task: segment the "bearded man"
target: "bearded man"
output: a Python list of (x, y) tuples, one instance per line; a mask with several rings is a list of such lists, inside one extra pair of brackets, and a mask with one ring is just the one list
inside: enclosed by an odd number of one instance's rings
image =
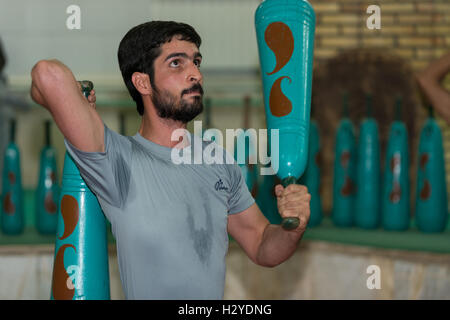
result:
[[(277, 225), (271, 225), (258, 208), (247, 187), (239, 166), (235, 163), (231, 164), (224, 159), (223, 164), (175, 164), (170, 160), (173, 147), (188, 153), (190, 144), (200, 143), (203, 149), (210, 143), (188, 132), (177, 141), (172, 141), (172, 132), (183, 127), (202, 112), (203, 78), (200, 68), (203, 56), (199, 52), (201, 38), (190, 25), (169, 21), (151, 21), (132, 28), (121, 41), (118, 52), (119, 64), (124, 81), (142, 119), (138, 132), (132, 137), (123, 136), (109, 129), (102, 121), (95, 108), (95, 91), (85, 100), (72, 73), (64, 64), (55, 60), (41, 60), (33, 67), (31, 94), (34, 100), (49, 110), (64, 136), (67, 149), (77, 165), (84, 180), (97, 197), (105, 215), (111, 223), (116, 242), (121, 279), (126, 299), (223, 299), (225, 279), (225, 259), (228, 248), (228, 233), (237, 241), (252, 261), (262, 266), (273, 267), (288, 259), (295, 251), (308, 223), (310, 195), (305, 187), (300, 185), (276, 186), (279, 213), (283, 216), (299, 217), (301, 222), (296, 229), (288, 231)], [(214, 188), (218, 180), (223, 187)]]

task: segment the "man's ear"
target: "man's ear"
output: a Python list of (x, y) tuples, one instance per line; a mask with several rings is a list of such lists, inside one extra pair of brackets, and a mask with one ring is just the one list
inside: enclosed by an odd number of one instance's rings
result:
[(135, 87), (139, 92), (142, 95), (150, 95), (152, 92), (152, 88), (150, 82), (149, 75), (145, 73), (135, 72), (132, 75), (132, 82)]

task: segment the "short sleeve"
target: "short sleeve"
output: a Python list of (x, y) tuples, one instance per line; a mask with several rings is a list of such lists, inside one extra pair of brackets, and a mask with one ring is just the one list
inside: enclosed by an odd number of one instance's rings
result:
[(244, 177), (240, 168), (236, 163), (234, 163), (229, 165), (229, 169), (231, 185), (230, 197), (228, 201), (228, 214), (233, 214), (241, 212), (249, 208), (255, 201), (250, 192), (245, 182)]
[(114, 132), (105, 125), (105, 132), (104, 136), (105, 142), (105, 152), (85, 152), (78, 149), (67, 140), (64, 140), (67, 150), (71, 156), (80, 172), (80, 174), (90, 189), (97, 197), (112, 206), (120, 208), (125, 202), (128, 192), (130, 177), (130, 168), (131, 146), (129, 139)]

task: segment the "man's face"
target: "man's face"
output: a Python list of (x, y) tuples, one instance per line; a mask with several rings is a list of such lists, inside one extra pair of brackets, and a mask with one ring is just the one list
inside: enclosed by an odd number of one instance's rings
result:
[(199, 70), (202, 58), (196, 45), (190, 42), (178, 39), (174, 36), (171, 41), (166, 43), (161, 46), (161, 54), (154, 60), (154, 80), (152, 84), (153, 91), (152, 96), (152, 101), (160, 117), (182, 122), (185, 123), (189, 122), (202, 112), (203, 108), (202, 97), (203, 99), (203, 91), (202, 87), (203, 81), (201, 72)]

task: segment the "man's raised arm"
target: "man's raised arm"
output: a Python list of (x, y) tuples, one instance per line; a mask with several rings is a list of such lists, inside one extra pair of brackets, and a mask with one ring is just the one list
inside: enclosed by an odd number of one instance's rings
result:
[(76, 80), (70, 69), (62, 63), (56, 60), (40, 60), (33, 68), (31, 72), (32, 82), (30, 93), (33, 100), (47, 109), (51, 114), (56, 124), (66, 139), (76, 148), (86, 152), (104, 152), (104, 126), (102, 121), (96, 110), (89, 104), (95, 101), (95, 97), (91, 96), (89, 101), (84, 97)]

